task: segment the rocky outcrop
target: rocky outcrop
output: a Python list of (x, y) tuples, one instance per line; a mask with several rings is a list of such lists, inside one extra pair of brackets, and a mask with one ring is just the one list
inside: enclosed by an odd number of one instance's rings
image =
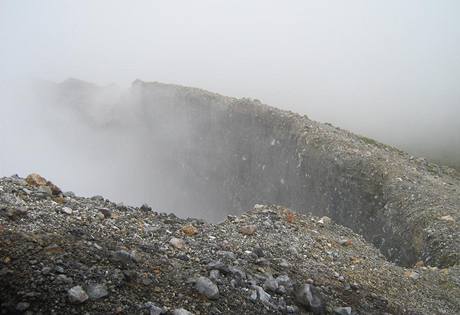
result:
[(25, 179), (15, 176), (0, 179), (0, 314), (306, 314), (429, 314), (456, 314), (460, 311), (458, 282), (460, 269), (458, 265), (443, 269), (425, 266), (420, 262), (413, 268), (403, 268), (387, 261), (376, 248), (366, 242), (363, 237), (325, 217), (299, 214), (280, 206), (256, 205), (250, 210), (238, 216), (229, 215), (222, 223), (211, 224), (199, 219), (180, 219), (173, 214), (159, 213), (147, 206), (133, 207), (114, 203), (100, 196), (84, 198), (68, 192), (54, 194), (50, 189), (42, 189), (51, 183), (36, 174)]

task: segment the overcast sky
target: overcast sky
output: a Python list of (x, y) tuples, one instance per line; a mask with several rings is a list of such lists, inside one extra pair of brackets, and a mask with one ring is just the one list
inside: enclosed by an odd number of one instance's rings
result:
[(220, 1), (216, 0), (202, 1), (16, 1), (0, 0), (0, 79), (7, 80), (30, 77), (59, 81), (72, 77), (103, 84), (116, 83), (126, 87), (136, 78), (148, 81), (159, 81), (199, 87), (231, 96), (257, 98), (268, 104), (304, 113), (315, 119), (332, 123), (389, 142), (397, 143), (407, 139), (436, 141), (445, 131), (460, 130), (460, 0), (428, 1), (369, 1), (305, 1)]

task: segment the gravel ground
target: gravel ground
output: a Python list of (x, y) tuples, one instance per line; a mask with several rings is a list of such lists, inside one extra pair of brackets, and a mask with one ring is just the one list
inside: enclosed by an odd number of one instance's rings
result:
[(25, 179), (16, 176), (0, 178), (0, 309), (2, 314), (456, 314), (460, 313), (460, 269), (458, 265), (443, 269), (418, 264), (412, 268), (402, 268), (386, 260), (378, 250), (347, 228), (336, 224), (327, 217), (298, 214), (279, 206), (259, 205), (239, 216), (230, 216), (219, 224), (210, 224), (198, 219), (181, 219), (172, 214), (158, 213), (146, 205), (138, 208), (113, 203), (100, 196), (89, 198), (77, 197), (72, 192), (63, 193), (56, 186), (36, 174)]

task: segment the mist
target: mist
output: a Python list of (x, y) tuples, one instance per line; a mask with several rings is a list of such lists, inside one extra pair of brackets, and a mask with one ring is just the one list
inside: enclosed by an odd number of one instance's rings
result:
[[(190, 206), (185, 178), (170, 157), (186, 144), (190, 131), (184, 117), (173, 110), (166, 116), (145, 122), (146, 115), (129, 86), (136, 78), (197, 87), (229, 96), (254, 98), (273, 106), (307, 115), (311, 118), (338, 126), (442, 163), (460, 167), (460, 90), (457, 86), (460, 78), (460, 4), (456, 1), (390, 1), (380, 2), (358, 1), (251, 1), (167, 1), (96, 1), (0, 1), (0, 146), (0, 176), (17, 173), (24, 176), (31, 172), (38, 172), (54, 181), (64, 189), (88, 196), (101, 194), (116, 201), (137, 204), (145, 202), (186, 215), (185, 207), (189, 206), (197, 213), (202, 205), (197, 200)], [(94, 84), (89, 84), (67, 78), (77, 78)], [(56, 93), (55, 82), (62, 82)], [(156, 148), (166, 148), (165, 155)], [(77, 96), (72, 92), (78, 86)]]

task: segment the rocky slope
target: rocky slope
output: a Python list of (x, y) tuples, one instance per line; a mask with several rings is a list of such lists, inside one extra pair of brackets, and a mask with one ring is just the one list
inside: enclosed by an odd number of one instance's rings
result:
[[(222, 223), (210, 224), (198, 219), (180, 219), (172, 214), (159, 213), (145, 205), (139, 208), (116, 204), (99, 196), (88, 198), (79, 197), (70, 192), (62, 193), (58, 187), (36, 174), (25, 179), (15, 176), (0, 178), (0, 308), (3, 314), (259, 314), (460, 314), (460, 268), (457, 263), (442, 269), (418, 263), (414, 268), (404, 268), (391, 263), (361, 236), (325, 217), (294, 213), (284, 207), (255, 205), (253, 209), (238, 216), (228, 216)], [(453, 216), (447, 215), (439, 219), (442, 224), (455, 224)], [(408, 183), (407, 177), (394, 182)]]

